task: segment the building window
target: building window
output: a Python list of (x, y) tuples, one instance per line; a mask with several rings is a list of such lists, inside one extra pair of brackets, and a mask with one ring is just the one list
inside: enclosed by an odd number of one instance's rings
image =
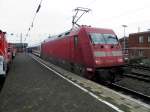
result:
[(150, 36), (148, 36), (148, 43), (150, 43)]
[(139, 43), (143, 43), (144, 41), (144, 40), (143, 36), (139, 36)]
[(143, 50), (139, 50), (139, 56), (141, 56), (142, 58), (143, 54)]

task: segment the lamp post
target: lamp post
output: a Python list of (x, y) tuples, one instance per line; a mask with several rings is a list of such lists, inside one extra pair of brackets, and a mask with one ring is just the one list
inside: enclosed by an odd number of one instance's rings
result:
[(124, 48), (123, 52), (125, 53), (126, 49), (126, 42), (125, 35), (126, 31), (125, 33), (125, 27), (126, 29), (127, 25), (122, 25), (122, 26), (124, 29), (124, 39), (123, 50)]

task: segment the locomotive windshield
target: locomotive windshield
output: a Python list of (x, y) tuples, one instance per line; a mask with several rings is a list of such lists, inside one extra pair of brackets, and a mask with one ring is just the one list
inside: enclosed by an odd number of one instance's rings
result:
[(112, 34), (106, 34), (94, 33), (90, 33), (90, 37), (93, 44), (118, 44), (118, 40), (116, 36)]

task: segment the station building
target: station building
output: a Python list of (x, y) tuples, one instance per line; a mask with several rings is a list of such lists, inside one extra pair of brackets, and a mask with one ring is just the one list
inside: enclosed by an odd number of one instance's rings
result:
[(13, 46), (14, 46), (15, 49), (16, 47), (16, 52), (24, 52), (28, 45), (27, 43), (8, 43), (11, 44)]
[(138, 57), (146, 57), (150, 58), (150, 31), (146, 31), (148, 32), (141, 32), (129, 34), (128, 43), (129, 49), (128, 47), (129, 55), (131, 58)]
[[(121, 45), (123, 49), (123, 51), (125, 51), (124, 54), (128, 54), (129, 59), (130, 58), (145, 57), (150, 58), (150, 31), (145, 31), (147, 32), (143, 32), (133, 33), (129, 34), (129, 37), (122, 38), (119, 40)], [(124, 41), (125, 39), (125, 43)], [(125, 50), (124, 49), (125, 47)]]

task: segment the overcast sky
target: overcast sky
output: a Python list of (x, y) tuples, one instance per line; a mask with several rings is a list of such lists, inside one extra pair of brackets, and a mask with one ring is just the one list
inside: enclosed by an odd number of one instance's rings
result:
[[(20, 33), (24, 34), (23, 35), (23, 40), (24, 42), (28, 42), (30, 45), (38, 43), (47, 37), (48, 34), (52, 34), (51, 35), (60, 33), (70, 29), (72, 24), (71, 23), (74, 12), (73, 10), (77, 7), (86, 7), (91, 9), (92, 11), (83, 16), (79, 22), (79, 24), (84, 24), (102, 28), (110, 28), (114, 30), (118, 36), (119, 38), (123, 36), (123, 29), (122, 25), (124, 24), (128, 26), (126, 29), (126, 35), (130, 34), (128, 33), (133, 33), (138, 31), (138, 27), (140, 27), (140, 31), (145, 31), (150, 28), (150, 9), (149, 4), (150, 6), (150, 0), (43, 0), (40, 11), (39, 11), (34, 22), (34, 26), (30, 33), (30, 37), (25, 38), (25, 34), (27, 33), (28, 29), (30, 26), (34, 15), (39, 4), (41, 0), (0, 0), (0, 28), (8, 33), (8, 41), (15, 42), (20, 42)], [(9, 36), (10, 32), (16, 34), (13, 36)]]

